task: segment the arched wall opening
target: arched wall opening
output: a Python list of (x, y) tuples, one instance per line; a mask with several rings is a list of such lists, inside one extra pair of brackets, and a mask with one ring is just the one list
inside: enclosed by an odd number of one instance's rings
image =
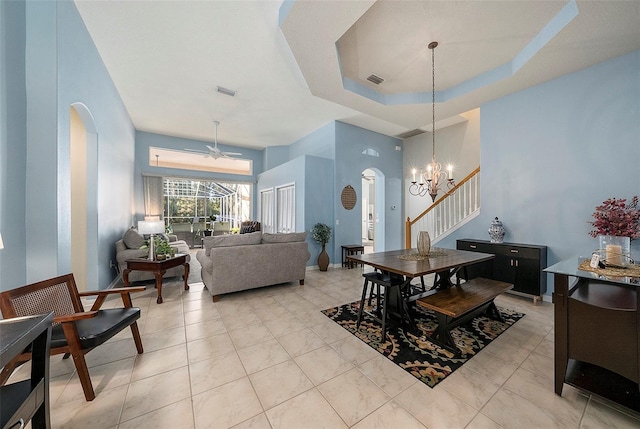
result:
[(362, 195), (362, 241), (366, 251), (385, 251), (385, 214), (384, 210), (385, 204), (385, 177), (383, 173), (376, 168), (368, 168), (362, 171), (362, 189), (360, 195)]
[(81, 103), (73, 103), (70, 107), (70, 158), (71, 208), (71, 268), (80, 290), (97, 289), (99, 284), (98, 277), (98, 238), (97, 179), (98, 175), (97, 148), (97, 136), (94, 118), (87, 107)]

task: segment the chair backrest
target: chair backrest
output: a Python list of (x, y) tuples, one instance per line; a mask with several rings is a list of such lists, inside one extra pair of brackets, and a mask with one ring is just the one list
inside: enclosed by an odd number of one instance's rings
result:
[(82, 304), (79, 297), (73, 274), (67, 274), (61, 276), (14, 289), (0, 293), (0, 309), (4, 318), (16, 317), (47, 313), (53, 310), (54, 316), (59, 316), (72, 314), (84, 311)]

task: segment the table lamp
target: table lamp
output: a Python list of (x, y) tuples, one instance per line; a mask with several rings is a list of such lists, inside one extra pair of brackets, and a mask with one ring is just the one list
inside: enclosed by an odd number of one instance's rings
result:
[(164, 220), (154, 220), (152, 221), (138, 221), (138, 232), (143, 235), (148, 234), (150, 235), (149, 254), (149, 260), (155, 260), (154, 247), (154, 234), (161, 233), (165, 231)]

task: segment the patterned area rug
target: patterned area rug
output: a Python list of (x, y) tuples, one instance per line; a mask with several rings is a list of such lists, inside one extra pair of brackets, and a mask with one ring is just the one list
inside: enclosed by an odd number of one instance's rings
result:
[(416, 305), (410, 306), (410, 312), (420, 333), (413, 332), (404, 325), (393, 322), (388, 322), (386, 342), (381, 343), (381, 325), (365, 312), (373, 309), (367, 305), (358, 331), (356, 325), (359, 301), (321, 311), (329, 318), (430, 387), (433, 387), (452, 373), (521, 318), (525, 314), (498, 307), (505, 322), (496, 321), (481, 315), (453, 329), (451, 334), (461, 353), (457, 355), (431, 342), (428, 338), (438, 325), (435, 313)]

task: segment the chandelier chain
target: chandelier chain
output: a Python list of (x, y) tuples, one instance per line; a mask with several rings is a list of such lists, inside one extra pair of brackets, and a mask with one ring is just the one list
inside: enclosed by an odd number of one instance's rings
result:
[(435, 46), (431, 48), (432, 54), (432, 159), (435, 159), (435, 125), (436, 127), (435, 120)]

